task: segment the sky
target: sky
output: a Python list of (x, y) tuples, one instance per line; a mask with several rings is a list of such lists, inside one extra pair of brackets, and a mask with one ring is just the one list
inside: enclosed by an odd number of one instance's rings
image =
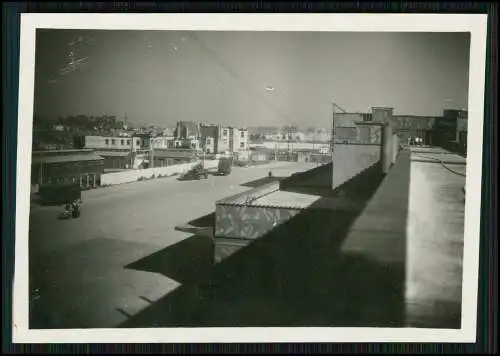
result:
[(215, 31), (181, 32), (175, 31), (71, 30), (37, 29), (36, 48), (34, 114), (50, 118), (81, 114), (92, 116), (109, 115), (140, 125), (145, 124), (172, 126), (179, 120), (185, 120), (232, 125), (237, 127), (294, 125), (328, 127), (331, 121), (333, 101), (348, 112), (369, 112), (372, 106), (391, 106), (395, 114), (441, 116), (443, 109), (467, 109), (470, 35), (466, 33), (293, 32), (219, 32)]

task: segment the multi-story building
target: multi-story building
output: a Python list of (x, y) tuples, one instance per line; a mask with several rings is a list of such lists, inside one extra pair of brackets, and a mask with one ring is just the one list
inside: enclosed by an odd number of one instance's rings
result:
[(197, 151), (201, 151), (202, 148), (200, 143), (200, 139), (196, 138), (178, 139), (177, 138), (172, 140), (168, 141), (168, 145), (167, 148), (186, 149), (192, 149)]
[(196, 139), (200, 137), (200, 125), (194, 122), (188, 121), (178, 121), (176, 125), (176, 127), (174, 131), (174, 137), (177, 139)]
[(219, 127), (219, 135), (217, 143), (217, 153), (224, 154), (228, 153), (232, 153), (234, 150), (234, 129), (231, 127)]
[(233, 144), (233, 150), (232, 152), (236, 159), (241, 160), (247, 160), (250, 158), (249, 141), (249, 134), (248, 130), (243, 128), (244, 129), (233, 129), (233, 137), (234, 135)]
[(218, 146), (220, 134), (220, 125), (208, 124), (210, 125), (202, 124), (200, 127), (200, 133), (201, 135), (200, 140), (202, 147), (203, 151), (208, 154), (218, 153)]
[(173, 136), (157, 136), (159, 137), (154, 137), (152, 140), (152, 145), (153, 149), (165, 149), (176, 146), (175, 145), (175, 137)]
[(75, 138), (75, 145), (77, 148), (92, 149), (99, 151), (106, 150), (118, 150), (135, 151), (144, 147), (149, 144), (149, 138), (143, 135), (137, 136), (127, 136), (126, 137), (120, 136), (81, 136)]
[(248, 142), (249, 144), (249, 135), (248, 130), (243, 128), (244, 129), (233, 129), (234, 141), (234, 146), (233, 151), (236, 152), (248, 151), (249, 149)]

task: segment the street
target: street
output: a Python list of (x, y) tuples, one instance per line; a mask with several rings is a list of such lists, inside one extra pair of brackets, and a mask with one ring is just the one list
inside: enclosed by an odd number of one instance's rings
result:
[(242, 184), (267, 176), (270, 169), (275, 176), (288, 176), (295, 172), (311, 169), (314, 164), (275, 162), (266, 165), (243, 168), (234, 167), (230, 176), (219, 177), (210, 175), (207, 180), (193, 181), (179, 181), (174, 177), (156, 179), (103, 188), (84, 192), (81, 218), (73, 220), (58, 220), (57, 216), (62, 211), (62, 207), (42, 207), (33, 205), (30, 215), (30, 276), (32, 328), (75, 328), (114, 327), (178, 286), (179, 282), (159, 274), (128, 269), (124, 267), (144, 257), (187, 238), (189, 234), (173, 230), (177, 226), (213, 212), (216, 200), (250, 189)]

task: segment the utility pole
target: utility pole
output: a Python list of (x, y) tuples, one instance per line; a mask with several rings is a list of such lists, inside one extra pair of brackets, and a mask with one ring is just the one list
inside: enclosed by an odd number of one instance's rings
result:
[(333, 178), (334, 154), (334, 150), (335, 130), (335, 124), (336, 112), (335, 108), (339, 106), (334, 103), (333, 102), (332, 113), (332, 125), (330, 143), (330, 151), (332, 163), (332, 176)]
[(154, 168), (154, 137), (151, 137), (150, 142), (150, 168)]
[(205, 158), (206, 148), (206, 138), (203, 138), (202, 136), (202, 148), (203, 152), (202, 159), (202, 164), (204, 168), (205, 166), (205, 160), (206, 156)]
[(135, 135), (133, 134), (129, 136), (130, 138), (130, 149), (129, 156), (130, 169), (132, 169), (134, 165), (135, 155), (134, 156), (135, 151), (134, 149)]

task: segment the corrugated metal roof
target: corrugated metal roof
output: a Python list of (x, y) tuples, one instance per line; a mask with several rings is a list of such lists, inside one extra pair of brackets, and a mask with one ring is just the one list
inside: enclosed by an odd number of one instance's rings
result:
[(250, 202), (267, 194), (269, 194), (279, 189), (279, 181), (275, 181), (246, 191), (242, 192), (232, 196), (224, 198), (216, 202), (217, 205), (248, 205)]
[(304, 209), (309, 207), (319, 200), (320, 196), (305, 194), (291, 192), (281, 191), (277, 191), (257, 199), (250, 204), (250, 206), (267, 207), (277, 207), (293, 209)]
[(93, 153), (93, 154), (68, 155), (55, 156), (43, 157), (36, 157), (32, 159), (32, 163), (64, 163), (68, 162), (87, 161), (99, 161), (105, 159), (98, 155)]

